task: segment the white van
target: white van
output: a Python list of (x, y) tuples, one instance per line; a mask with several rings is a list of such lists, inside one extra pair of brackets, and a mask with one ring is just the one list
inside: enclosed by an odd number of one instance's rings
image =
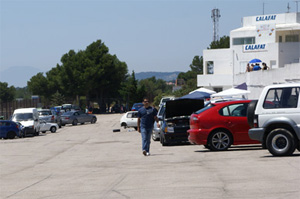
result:
[(39, 116), (38, 112), (36, 108), (24, 108), (20, 109), (16, 109), (13, 114), (12, 119), (12, 121), (19, 122), (24, 126), (24, 135), (30, 134), (35, 135), (39, 135), (40, 128), (39, 123)]

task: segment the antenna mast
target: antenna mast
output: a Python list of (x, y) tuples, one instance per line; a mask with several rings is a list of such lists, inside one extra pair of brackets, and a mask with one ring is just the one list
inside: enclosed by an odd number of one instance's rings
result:
[(296, 11), (298, 14), (298, 4), (300, 1), (296, 0), (298, 1), (294, 1), (296, 4)]
[(219, 18), (221, 17), (219, 9), (214, 9), (213, 8), (211, 17), (213, 20), (213, 41), (215, 41), (219, 40), (219, 32), (218, 34), (219, 28)]

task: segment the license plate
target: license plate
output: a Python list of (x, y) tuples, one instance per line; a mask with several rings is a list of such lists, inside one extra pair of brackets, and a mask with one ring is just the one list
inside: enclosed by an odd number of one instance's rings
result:
[(167, 127), (167, 132), (172, 133), (174, 133), (174, 127)]

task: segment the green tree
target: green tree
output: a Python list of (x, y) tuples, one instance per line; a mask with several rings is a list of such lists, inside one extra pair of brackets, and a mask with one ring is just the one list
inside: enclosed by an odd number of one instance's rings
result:
[(48, 83), (47, 78), (42, 74), (44, 73), (36, 73), (38, 74), (34, 76), (27, 82), (28, 88), (32, 93), (34, 95), (38, 95), (46, 97), (48, 97), (49, 94), (48, 89)]
[(214, 49), (229, 48), (230, 46), (230, 37), (228, 36), (224, 36), (222, 37), (218, 40), (216, 41), (212, 41), (211, 44), (210, 44), (208, 49)]
[(65, 100), (65, 99), (64, 95), (63, 95), (57, 91), (52, 95), (51, 101), (51, 105), (53, 106), (57, 106), (63, 104), (64, 104)]
[(17, 98), (30, 99), (31, 99), (31, 96), (32, 94), (29, 90), (27, 86), (26, 87), (20, 88), (17, 87), (16, 89), (16, 93), (15, 97)]
[(123, 99), (123, 100), (127, 102), (127, 108), (130, 108), (133, 104), (134, 103), (140, 101), (140, 100), (137, 95), (137, 86), (138, 82), (135, 77), (135, 73), (133, 70), (131, 76), (127, 75), (127, 76), (126, 80), (121, 83), (121, 88), (119, 91)]
[(14, 86), (12, 86), (8, 87), (8, 83), (6, 82), (0, 82), (0, 98), (1, 102), (9, 102), (14, 100), (15, 96), (15, 94), (16, 90)]
[(203, 57), (201, 56), (202, 57), (196, 56), (194, 56), (192, 63), (191, 65), (190, 63), (190, 68), (192, 72), (194, 72), (198, 74), (203, 74)]

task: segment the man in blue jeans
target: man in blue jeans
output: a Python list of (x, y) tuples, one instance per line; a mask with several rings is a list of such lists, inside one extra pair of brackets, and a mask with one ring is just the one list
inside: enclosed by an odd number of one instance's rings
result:
[(144, 98), (143, 102), (144, 106), (138, 110), (138, 120), (137, 129), (139, 133), (140, 131), (142, 138), (142, 145), (143, 155), (148, 156), (150, 155), (150, 148), (151, 138), (154, 121), (158, 122), (157, 123), (158, 128), (160, 127), (157, 116), (157, 110), (150, 106), (148, 98)]

